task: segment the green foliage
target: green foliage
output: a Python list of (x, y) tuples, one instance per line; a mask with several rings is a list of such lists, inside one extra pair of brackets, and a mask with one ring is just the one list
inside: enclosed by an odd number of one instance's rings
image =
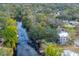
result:
[(4, 47), (0, 48), (0, 56), (12, 56), (13, 55), (13, 51), (12, 48), (7, 48), (5, 47), (3, 48)]
[[(27, 29), (29, 30), (28, 33), (30, 39), (36, 40), (40, 40), (45, 39), (47, 41), (52, 42), (50, 41), (56, 42), (58, 37), (57, 33), (56, 26), (52, 27), (49, 25), (48, 20), (48, 15), (44, 13), (39, 12), (41, 13), (33, 13), (33, 10), (29, 9), (27, 10), (29, 13), (28, 12), (26, 16), (23, 16), (22, 23), (23, 21), (23, 26)], [(50, 20), (53, 21), (53, 20), (54, 19)], [(28, 7), (29, 7), (29, 6), (28, 5)], [(32, 8), (32, 7), (31, 6), (31, 8)], [(28, 11), (29, 10), (31, 11)], [(34, 11), (35, 11), (35, 10), (34, 9)], [(52, 25), (53, 25), (53, 24), (52, 23)]]
[(36, 16), (36, 17), (38, 20), (36, 21), (40, 23), (41, 21), (44, 22), (47, 20), (47, 16), (46, 15), (42, 13), (38, 13)]
[(49, 42), (52, 42), (50, 41), (55, 42), (56, 42), (56, 41), (58, 37), (57, 32), (55, 28), (50, 28), (52, 27), (48, 26), (45, 27), (40, 24), (36, 24), (38, 25), (32, 25), (29, 32), (27, 33), (29, 33), (29, 37), (35, 40), (39, 40), (44, 39)]
[(29, 29), (29, 25), (30, 27), (29, 23), (29, 19), (25, 16), (23, 16), (22, 21), (23, 27)]
[(5, 20), (6, 21), (1, 24), (4, 26), (3, 30), (1, 30), (2, 36), (4, 39), (4, 46), (11, 48), (15, 48), (16, 46), (17, 41), (18, 37), (17, 39), (17, 34), (16, 21), (12, 19), (8, 18), (4, 18), (1, 20)]
[(76, 31), (75, 27), (71, 25), (67, 24), (62, 25), (64, 26), (64, 27), (69, 33), (71, 39), (75, 39), (77, 37), (75, 35)]
[(3, 35), (5, 40), (4, 45), (5, 43), (5, 46), (14, 48), (15, 47), (17, 46), (15, 45), (17, 42), (17, 34), (16, 27), (14, 26), (8, 26), (5, 30), (4, 28)]
[(50, 44), (46, 47), (48, 48), (45, 48), (45, 55), (48, 56), (61, 56), (61, 54), (63, 51), (63, 49), (56, 45)]

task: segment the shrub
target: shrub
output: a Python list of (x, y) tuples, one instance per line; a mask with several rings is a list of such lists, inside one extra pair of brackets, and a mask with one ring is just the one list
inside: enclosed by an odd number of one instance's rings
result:
[(63, 51), (64, 50), (56, 45), (49, 44), (47, 47), (46, 49), (45, 47), (45, 55), (48, 56), (60, 56)]

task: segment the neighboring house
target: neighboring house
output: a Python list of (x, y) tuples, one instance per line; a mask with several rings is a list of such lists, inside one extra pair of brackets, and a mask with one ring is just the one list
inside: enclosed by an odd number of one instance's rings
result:
[(63, 30), (62, 30), (58, 33), (59, 37), (59, 43), (62, 45), (66, 44), (69, 40), (69, 38), (68, 40), (69, 36), (68, 32), (67, 32)]

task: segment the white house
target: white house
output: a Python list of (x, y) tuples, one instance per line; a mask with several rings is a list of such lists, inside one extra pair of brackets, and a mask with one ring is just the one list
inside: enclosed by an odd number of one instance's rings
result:
[(64, 31), (61, 31), (58, 33), (59, 37), (59, 43), (62, 44), (62, 45), (67, 43), (68, 42), (68, 38), (69, 36), (68, 32)]

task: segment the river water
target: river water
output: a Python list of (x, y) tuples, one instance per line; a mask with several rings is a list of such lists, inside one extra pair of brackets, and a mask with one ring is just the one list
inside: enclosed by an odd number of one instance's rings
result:
[(26, 31), (22, 26), (22, 22), (17, 22), (18, 34), (18, 39), (19, 37), (18, 42), (18, 44), (16, 49), (17, 53), (17, 56), (34, 56), (38, 55), (36, 51), (29, 45), (28, 45), (27, 41), (28, 43), (29, 39)]

